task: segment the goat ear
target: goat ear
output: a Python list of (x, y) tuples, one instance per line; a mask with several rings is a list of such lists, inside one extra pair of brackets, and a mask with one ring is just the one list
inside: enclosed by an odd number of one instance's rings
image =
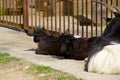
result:
[(104, 20), (108, 22), (109, 22), (113, 19), (111, 18), (109, 18), (103, 17)]
[(120, 13), (116, 12), (114, 12), (115, 17), (120, 17)]

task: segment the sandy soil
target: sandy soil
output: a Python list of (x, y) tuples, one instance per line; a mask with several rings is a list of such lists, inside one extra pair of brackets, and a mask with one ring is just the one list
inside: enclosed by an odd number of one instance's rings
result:
[[(84, 69), (85, 61), (81, 61), (65, 59), (59, 59), (53, 56), (40, 55), (36, 55), (34, 51), (35, 48), (36, 50), (37, 44), (35, 44), (32, 40), (33, 38), (26, 35), (25, 33), (21, 32), (15, 31), (8, 29), (0, 27), (0, 52), (8, 52), (12, 55), (19, 58), (29, 61), (33, 62), (34, 63), (47, 66), (51, 66), (53, 68), (61, 71), (66, 72), (75, 76), (78, 78), (81, 78), (85, 80), (120, 80), (120, 75), (101, 74), (93, 73), (89, 73), (84, 71)], [(29, 79), (29, 77), (29, 75), (25, 74), (25, 75), (18, 71), (19, 72), (15, 71), (11, 71), (10, 73), (9, 68), (7, 70), (7, 67), (5, 71), (0, 71), (0, 76), (0, 80), (18, 80), (18, 78), (16, 79), (14, 79), (14, 76), (16, 76), (16, 75), (20, 77), (21, 79), (19, 80), (34, 80), (36, 79), (32, 79), (35, 77)], [(28, 79), (23, 79), (26, 75), (26, 78), (28, 78)], [(15, 75), (10, 74), (12, 73), (16, 73)], [(10, 79), (5, 79), (5, 78), (9, 78)], [(3, 79), (1, 79), (2, 76)], [(2, 69), (1, 67), (0, 70)], [(18, 73), (19, 75), (17, 75)]]
[(26, 71), (26, 66), (29, 66), (30, 64), (31, 63), (21, 60), (19, 61), (12, 61), (6, 64), (0, 64), (0, 80), (38, 80), (38, 78), (37, 77), (30, 74), (27, 74)]

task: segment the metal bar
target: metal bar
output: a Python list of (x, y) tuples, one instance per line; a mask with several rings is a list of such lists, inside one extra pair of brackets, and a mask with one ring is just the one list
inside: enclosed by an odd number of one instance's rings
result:
[[(108, 17), (108, 8), (106, 8), (106, 17)], [(106, 4), (108, 4), (108, 0), (106, 0)], [(108, 23), (106, 20), (106, 27)]]
[[(11, 6), (12, 0), (10, 0), (10, 4), (9, 5), (11, 10), (10, 13), (11, 14), (10, 17), (10, 22), (12, 22), (12, 4)], [(11, 23), (11, 25), (12, 25), (12, 24)]]
[(23, 0), (23, 6), (24, 4), (23, 11), (23, 29), (27, 29), (28, 25), (28, 0)]
[[(111, 6), (113, 4), (113, 0), (111, 0)], [(111, 11), (111, 13), (111, 19), (113, 16)]]
[[(37, 6), (35, 6), (35, 23), (35, 27), (39, 27), (37, 25)], [(35, 1), (35, 5), (37, 4)]]
[[(4, 24), (8, 24), (8, 20), (7, 15), (8, 17), (8, 11), (7, 10), (8, 8), (7, 7), (9, 6), (5, 5), (5, 9), (6, 13), (5, 17), (6, 21), (5, 19), (6, 23)], [(6, 0), (6, 4), (9, 2)]]
[(50, 7), (51, 11), (50, 9), (51, 13), (51, 30), (53, 30), (53, 17), (52, 19), (53, 13), (53, 1), (51, 0), (50, 6), (51, 8)]
[(67, 9), (68, 13), (68, 31), (70, 34), (70, 10), (69, 12), (70, 8), (69, 6), (71, 5), (69, 3), (71, 2), (68, 0), (68, 11)]
[[(102, 36), (103, 28), (103, 22), (102, 15), (103, 17), (102, 9), (103, 11), (102, 3), (101, 5), (101, 34)], [(102, 2), (103, 0), (100, 1)]]
[(98, 25), (98, 21), (97, 18), (98, 20), (97, 11), (97, 6), (98, 4), (96, 2), (96, 37), (98, 34), (97, 33), (98, 27), (97, 29)]
[[(103, 23), (102, 20), (103, 22), (102, 17), (103, 16), (102, 12), (103, 14), (102, 10), (103, 12), (102, 6), (101, 4), (101, 36), (102, 34), (103, 29), (102, 25), (103, 27)], [(101, 1), (102, 3), (102, 0)]]
[(14, 0), (13, 1), (12, 5), (13, 3), (13, 12), (12, 10), (13, 14), (13, 25), (15, 25), (15, 17), (14, 8), (15, 8), (14, 4), (15, 4)]
[(47, 0), (47, 29), (49, 29), (49, 25), (48, 14), (49, 10), (48, 12), (48, 3), (49, 5), (48, 1), (50, 0)]
[[(43, 27), (45, 27), (45, 11), (43, 11)], [(44, 10), (45, 10), (45, 9), (44, 8)]]
[[(31, 10), (30, 18), (31, 16), (30, 20), (31, 22), (30, 24), (33, 28), (33, 13), (32, 15), (33, 11), (32, 9), (33, 3), (32, 5), (33, 1), (34, 0), (31, 0), (30, 4), (31, 6), (30, 12)], [(28, 16), (29, 16), (29, 15), (28, 14)], [(29, 24), (28, 23), (28, 25), (29, 25)]]
[(59, 30), (61, 33), (61, 3), (59, 3)]
[[(91, 24), (93, 21), (93, 7), (92, 0), (91, 1)], [(91, 25), (91, 37), (93, 37), (93, 25)]]
[[(67, 23), (65, 21), (66, 19), (65, 18), (66, 16), (65, 17), (66, 13), (65, 13), (66, 11), (65, 11), (66, 9), (65, 9), (65, 6), (63, 2), (63, 26), (64, 28), (63, 29), (64, 32), (65, 32), (65, 24)], [(63, 1), (64, 2), (64, 1)]]
[(1, 24), (2, 17), (1, 17), (3, 12), (2, 5), (2, 0), (0, 0), (0, 6), (1, 10), (0, 17), (0, 22)]
[(56, 9), (56, 0), (55, 0), (55, 4), (54, 2), (55, 8), (55, 31), (57, 31), (57, 22), (56, 19), (57, 21), (56, 11), (57, 7)]
[[(88, 18), (88, 0), (86, 0), (86, 18)], [(88, 26), (86, 24), (86, 36), (88, 39)]]
[(73, 10), (72, 21), (73, 25), (72, 26), (72, 30), (73, 34), (72, 32), (73, 36), (75, 34), (74, 31), (74, 0), (72, 0), (73, 2)]
[(20, 28), (21, 26), (21, 18), (22, 10), (21, 9), (23, 8), (22, 3), (22, 1), (20, 1), (20, 6), (17, 8), (19, 8), (19, 12), (18, 19), (19, 19), (18, 21)]
[[(41, 28), (41, 26), (40, 23), (41, 25), (41, 13), (40, 9), (38, 9), (39, 11), (38, 10), (39, 16), (38, 15), (39, 20), (39, 24)], [(40, 0), (38, 0), (39, 3), (36, 4), (40, 4), (40, 1)], [(43, 12), (42, 14), (44, 14)], [(40, 7), (39, 6), (39, 8), (40, 8)]]
[(118, 6), (119, 2), (120, 1), (116, 0), (116, 6)]
[[(16, 1), (15, 11), (16, 15), (16, 24), (19, 24), (18, 23), (18, 11), (19, 13), (18, 9), (18, 7), (17, 3), (19, 2)], [(15, 25), (17, 26), (19, 25)]]
[[(82, 5), (81, 3), (82, 7), (82, 17), (84, 14), (84, 2), (83, 1), (85, 0), (82, 0)], [(82, 37), (84, 37), (84, 26), (82, 24)], [(83, 17), (82, 20), (83, 22)]]
[(5, 20), (4, 15), (5, 17), (5, 2), (3, 0), (3, 16), (2, 14), (3, 18), (3, 22)]
[[(79, 35), (79, 23), (77, 19), (77, 35)], [(78, 0), (77, 1), (77, 17), (79, 14), (79, 7)]]

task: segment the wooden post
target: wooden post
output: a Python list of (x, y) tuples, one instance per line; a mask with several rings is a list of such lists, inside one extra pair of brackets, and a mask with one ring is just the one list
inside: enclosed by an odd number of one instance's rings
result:
[(23, 29), (27, 30), (28, 28), (28, 0), (23, 0)]

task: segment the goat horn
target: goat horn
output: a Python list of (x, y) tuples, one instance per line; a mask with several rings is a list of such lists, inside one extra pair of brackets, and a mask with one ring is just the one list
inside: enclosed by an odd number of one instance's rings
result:
[(114, 12), (114, 11), (113, 7), (109, 5), (104, 3), (105, 2), (93, 1), (91, 2), (95, 2), (101, 4), (106, 7), (113, 12)]

